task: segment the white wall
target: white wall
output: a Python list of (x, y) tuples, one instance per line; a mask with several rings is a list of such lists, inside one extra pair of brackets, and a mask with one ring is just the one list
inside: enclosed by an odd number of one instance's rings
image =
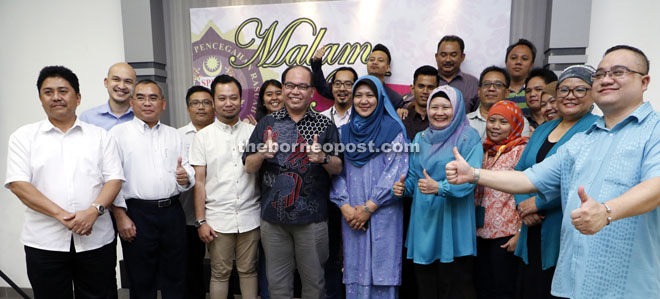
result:
[[(36, 81), (40, 69), (47, 65), (64, 65), (77, 74), (80, 82), (82, 101), (77, 110), (78, 114), (87, 109), (107, 101), (107, 92), (102, 84), (108, 68), (113, 63), (124, 60), (124, 49), (120, 0), (85, 1), (81, 0), (53, 1), (43, 0), (31, 0), (27, 1), (0, 1), (0, 35), (2, 39), (2, 51), (0, 57), (0, 69), (3, 74), (0, 83), (0, 177), (4, 184), (6, 169), (7, 141), (11, 133), (22, 125), (45, 119), (45, 114), (39, 102)], [(0, 269), (4, 272), (21, 287), (30, 287), (26, 272), (23, 246), (19, 240), (22, 227), (24, 206), (11, 192), (4, 188), (0, 188)], [(0, 280), (0, 286), (7, 286), (4, 280)]]
[(660, 41), (657, 37), (660, 26), (660, 19), (657, 14), (660, 10), (660, 3), (656, 0), (636, 0), (632, 1), (610, 0), (597, 0), (592, 2), (590, 31), (587, 52), (589, 64), (596, 68), (606, 49), (619, 44), (627, 44), (641, 49), (648, 57), (651, 62), (650, 74), (651, 80), (649, 88), (644, 95), (645, 101), (650, 101), (656, 110), (660, 110)]

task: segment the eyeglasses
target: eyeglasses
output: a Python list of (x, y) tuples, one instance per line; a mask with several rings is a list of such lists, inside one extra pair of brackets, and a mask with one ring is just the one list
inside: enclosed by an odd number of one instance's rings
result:
[(338, 89), (342, 87), (343, 86), (347, 89), (351, 89), (354, 83), (351, 81), (334, 81), (333, 86), (333, 87)]
[(290, 82), (285, 82), (284, 85), (285, 88), (289, 90), (293, 90), (297, 87), (300, 91), (305, 91), (312, 86), (304, 83), (299, 84), (295, 84)]
[(602, 80), (608, 75), (612, 78), (621, 78), (627, 74), (628, 73), (634, 73), (639, 74), (643, 76), (645, 75), (644, 73), (636, 71), (630, 69), (625, 66), (620, 65), (616, 65), (611, 67), (609, 71), (606, 71), (601, 69), (597, 70), (594, 74), (591, 75), (592, 80), (596, 81), (597, 80)]
[(505, 84), (501, 82), (497, 81), (493, 82), (487, 81), (481, 83), (481, 88), (484, 89), (488, 89), (492, 87), (490, 86), (494, 86), (497, 89), (501, 89), (505, 88)]
[(139, 94), (140, 95), (135, 96), (134, 98), (137, 102), (141, 104), (148, 101), (150, 103), (155, 103), (162, 99), (161, 98), (155, 95), (147, 96)]
[(200, 100), (192, 100), (194, 101), (190, 101), (188, 104), (189, 107), (198, 107), (201, 105), (207, 107), (212, 105), (212, 101), (208, 100), (198, 101)]
[(590, 88), (585, 87), (581, 86), (579, 86), (574, 88), (562, 87), (558, 89), (557, 90), (557, 98), (563, 98), (567, 97), (571, 91), (576, 98), (581, 98), (585, 96), (587, 92), (588, 91), (592, 89)]

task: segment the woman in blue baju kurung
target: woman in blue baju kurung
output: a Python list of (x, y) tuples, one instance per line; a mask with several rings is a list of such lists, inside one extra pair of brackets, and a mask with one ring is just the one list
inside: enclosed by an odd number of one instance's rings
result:
[(476, 232), (474, 194), (474, 184), (452, 185), (447, 182), (445, 175), (445, 165), (454, 159), (453, 148), (457, 147), (459, 153), (474, 167), (481, 167), (483, 156), (481, 140), (478, 132), (469, 125), (460, 91), (448, 86), (440, 86), (433, 91), (427, 103), (427, 111), (429, 122), (429, 128), (417, 134), (412, 145), (419, 145), (419, 152), (411, 152), (408, 173), (404, 183), (398, 182), (394, 185), (394, 194), (413, 197), (412, 209), (406, 243), (407, 249), (407, 258), (414, 260), (419, 298), (475, 298), (473, 277), (473, 258), (476, 254)]
[[(550, 288), (559, 254), (562, 211), (560, 197), (542, 199), (538, 193), (514, 195), (518, 209), (523, 214), (523, 222), (517, 246), (514, 254), (522, 258), (524, 264), (519, 274), (520, 280), (517, 293), (520, 298), (553, 298), (550, 293)], [(572, 138), (575, 134), (587, 130), (595, 121), (598, 117), (590, 113), (593, 102), (591, 95), (588, 91), (591, 86), (591, 74), (595, 71), (589, 66), (578, 65), (566, 69), (559, 78), (557, 89), (569, 92), (557, 94), (556, 89), (543, 91), (556, 97), (557, 108), (560, 118), (544, 123), (537, 128), (530, 138), (527, 146), (514, 170), (522, 171), (544, 160), (557, 152), (558, 148)]]
[[(341, 209), (343, 217), (342, 230), (344, 257), (343, 281), (346, 286), (346, 298), (397, 298), (401, 277), (401, 258), (403, 234), (403, 206), (400, 199), (391, 197), (391, 185), (408, 171), (408, 152), (345, 151), (342, 174), (334, 178), (330, 198)], [(344, 145), (374, 144), (375, 148), (402, 148), (407, 142), (404, 126), (399, 119), (379, 79), (372, 76), (360, 77), (354, 86), (354, 96), (350, 122), (340, 128), (340, 139)]]

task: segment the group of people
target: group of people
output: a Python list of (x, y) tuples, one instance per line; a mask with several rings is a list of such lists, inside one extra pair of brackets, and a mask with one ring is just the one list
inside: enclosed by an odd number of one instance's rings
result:
[[(299, 272), (303, 298), (660, 298), (660, 214), (660, 132), (658, 115), (642, 97), (650, 81), (648, 60), (641, 50), (626, 45), (609, 48), (597, 68), (585, 65), (570, 66), (558, 76), (548, 69), (532, 69), (537, 49), (523, 38), (506, 49), (505, 67), (487, 66), (477, 78), (461, 71), (465, 48), (462, 38), (450, 35), (441, 38), (435, 53), (437, 68), (426, 65), (414, 71), (410, 96), (404, 98), (384, 83), (392, 61), (389, 50), (383, 44), (374, 46), (367, 63), (367, 75), (361, 77), (350, 67), (337, 68), (327, 81), (321, 69), (324, 47), (315, 52), (310, 66), (289, 66), (278, 80), (268, 80), (260, 87), (256, 115), (240, 120), (242, 85), (228, 74), (216, 77), (209, 88), (192, 86), (185, 97), (190, 123), (178, 130), (159, 122), (167, 102), (158, 83), (147, 79), (137, 81), (135, 71), (126, 62), (112, 65), (105, 80), (109, 102), (75, 116), (81, 98), (77, 76), (62, 65), (43, 68), (36, 83), (47, 119), (18, 129), (9, 139), (6, 186), (27, 206), (23, 235), (29, 280), (38, 298), (116, 298), (116, 231), (120, 236), (131, 298), (155, 298), (158, 289), (164, 298), (205, 298), (202, 263), (207, 250), (211, 261), (210, 298), (227, 298), (232, 270), (237, 270), (242, 298), (294, 298), (294, 273)], [(318, 114), (308, 105), (315, 91), (335, 102), (329, 109)], [(350, 150), (351, 146), (367, 144), (377, 150)], [(595, 102), (603, 112), (602, 118), (591, 113)]]

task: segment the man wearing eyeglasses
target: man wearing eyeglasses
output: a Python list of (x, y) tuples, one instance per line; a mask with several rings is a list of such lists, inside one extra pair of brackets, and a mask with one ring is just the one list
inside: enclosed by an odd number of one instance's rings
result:
[[(176, 129), (160, 123), (160, 117), (166, 106), (166, 101), (158, 84), (151, 80), (142, 80), (136, 84), (130, 103), (135, 115), (135, 119), (113, 127), (109, 132), (117, 139), (126, 181), (119, 196), (126, 201), (127, 210), (115, 209), (114, 214), (121, 239), (130, 290), (130, 298), (155, 298), (158, 285), (164, 298), (185, 298), (185, 268), (186, 244), (185, 217), (177, 198), (180, 193), (189, 189), (194, 185), (194, 172), (185, 155), (182, 140)], [(157, 285), (158, 277), (161, 283)]]
[[(203, 278), (203, 261), (206, 249), (205, 243), (200, 240), (195, 222), (196, 220), (194, 204), (193, 189), (181, 193), (179, 198), (186, 218), (187, 260), (186, 285), (186, 298), (206, 298), (206, 293)], [(215, 116), (213, 106), (213, 98), (210, 90), (203, 86), (194, 86), (189, 88), (186, 94), (186, 103), (188, 115), (191, 121), (185, 126), (178, 129), (184, 144), (184, 156), (188, 157), (189, 150), (194, 136), (200, 130), (215, 122)]]
[(303, 298), (325, 298), (324, 266), (328, 257), (328, 240), (327, 213), (331, 183), (330, 176), (337, 174), (342, 170), (341, 153), (336, 153), (334, 147), (339, 143), (338, 130), (329, 118), (313, 112), (308, 106), (314, 91), (311, 69), (303, 66), (291, 66), (282, 73), (284, 108), (263, 118), (257, 125), (250, 139), (243, 158), (247, 173), (262, 173), (261, 190), (261, 238), (266, 257), (266, 266), (270, 295), (274, 298), (293, 298), (293, 277), (296, 266), (300, 273)]
[[(505, 99), (508, 94), (508, 87), (511, 80), (507, 71), (501, 67), (491, 66), (483, 70), (479, 79), (479, 87), (478, 94), (480, 102), (476, 110), (466, 115), (470, 124), (470, 125), (478, 131), (481, 137), (482, 143), (486, 138), (486, 125), (489, 109), (496, 103)], [(529, 125), (526, 119), (524, 119), (524, 126), (522, 134), (524, 136), (529, 136), (530, 132)]]
[(471, 169), (458, 154), (457, 161), (448, 163), (446, 172), (449, 182), (455, 184), (470, 182), (477, 183), (509, 193), (526, 193), (539, 192), (547, 202), (561, 197), (563, 212), (559, 257), (552, 285), (552, 296), (572, 298), (660, 298), (660, 233), (660, 159), (660, 117), (642, 97), (650, 82), (648, 60), (642, 51), (633, 47), (621, 45), (608, 49), (593, 76), (592, 92), (596, 103), (603, 112), (602, 116), (583, 133), (577, 134), (562, 146), (557, 153), (523, 172), (503, 172)]

